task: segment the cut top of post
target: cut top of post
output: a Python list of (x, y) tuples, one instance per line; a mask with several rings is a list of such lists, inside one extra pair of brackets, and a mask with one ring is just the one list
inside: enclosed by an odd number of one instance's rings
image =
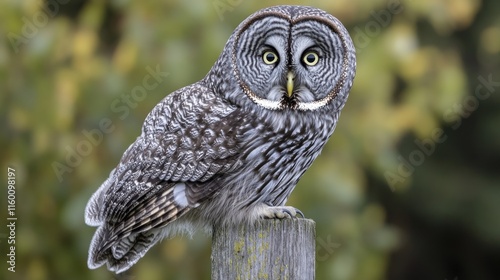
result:
[(268, 279), (309, 280), (315, 278), (315, 221), (308, 219), (264, 219), (253, 225), (244, 224), (214, 228), (212, 246), (212, 280), (220, 280), (235, 279), (239, 280), (254, 279)]

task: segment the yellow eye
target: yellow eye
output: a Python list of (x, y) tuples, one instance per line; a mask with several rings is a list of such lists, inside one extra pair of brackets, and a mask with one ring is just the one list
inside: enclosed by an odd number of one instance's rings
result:
[(313, 52), (308, 52), (303, 56), (303, 60), (305, 64), (309, 66), (313, 66), (317, 64), (319, 60), (319, 57), (317, 53)]
[(276, 63), (278, 60), (278, 55), (273, 51), (266, 51), (263, 55), (263, 59), (266, 64), (270, 65)]

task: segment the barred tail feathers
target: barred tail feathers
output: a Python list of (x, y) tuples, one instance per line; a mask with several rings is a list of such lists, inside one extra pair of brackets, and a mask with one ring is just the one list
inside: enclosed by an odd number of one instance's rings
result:
[(110, 232), (106, 225), (101, 225), (96, 231), (90, 245), (88, 259), (88, 267), (91, 269), (95, 269), (107, 263), (108, 270), (120, 273), (127, 270), (146, 254), (147, 251), (161, 239), (162, 235), (160, 230), (154, 229), (148, 231), (132, 234), (117, 240), (109, 245), (107, 245)]

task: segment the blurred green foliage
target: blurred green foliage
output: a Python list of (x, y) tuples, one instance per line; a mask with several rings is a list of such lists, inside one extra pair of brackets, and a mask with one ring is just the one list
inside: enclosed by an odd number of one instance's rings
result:
[[(1, 167), (15, 167), (17, 174), (16, 273), (8, 272), (2, 260), (2, 279), (119, 279), (105, 269), (90, 271), (86, 265), (88, 246), (94, 230), (83, 223), (83, 211), (88, 198), (106, 178), (130, 143), (134, 141), (148, 112), (167, 94), (202, 78), (217, 58), (232, 30), (251, 13), (266, 6), (281, 4), (305, 4), (324, 9), (339, 18), (350, 31), (357, 49), (358, 70), (353, 89), (334, 135), (318, 159), (304, 176), (289, 201), (317, 222), (318, 257), (317, 279), (349, 280), (412, 279), (497, 279), (500, 247), (500, 109), (500, 71), (500, 2), (494, 0), (416, 1), (317, 0), (313, 1), (162, 1), (25, 1), (8, 0), (0, 2), (0, 71)], [(200, 235), (191, 240), (176, 238), (156, 246), (123, 279), (210, 279), (210, 238)], [(155, 80), (157, 86), (146, 88), (143, 80), (153, 69), (169, 73)], [(0, 239), (3, 260), (7, 251), (5, 239)], [(5, 221), (5, 199), (2, 193), (1, 218)]]

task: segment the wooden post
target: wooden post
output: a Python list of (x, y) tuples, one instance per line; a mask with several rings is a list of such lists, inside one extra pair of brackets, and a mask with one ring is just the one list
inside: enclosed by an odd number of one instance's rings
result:
[(212, 244), (212, 280), (226, 280), (231, 279), (238, 280), (261, 279), (270, 280), (277, 279), (300, 280), (310, 280), (315, 279), (315, 221), (308, 219), (296, 219), (265, 219), (254, 225), (242, 225), (214, 228)]

